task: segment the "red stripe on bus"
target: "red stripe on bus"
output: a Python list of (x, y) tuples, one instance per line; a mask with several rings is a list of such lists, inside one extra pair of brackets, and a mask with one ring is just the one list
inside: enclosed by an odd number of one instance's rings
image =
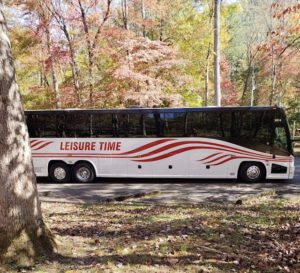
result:
[[(191, 147), (187, 147), (176, 150), (159, 156), (150, 158), (148, 159), (133, 160), (133, 161), (140, 162), (149, 162), (156, 161), (170, 157), (187, 151), (199, 149), (211, 149), (211, 147), (207, 146), (193, 146)], [(273, 160), (272, 156), (268, 157), (269, 156), (255, 156), (261, 160), (278, 161), (282, 160), (285, 161), (291, 161), (291, 159), (290, 158), (284, 159), (286, 158), (280, 158)], [(215, 150), (228, 152), (228, 150), (220, 148), (212, 148)], [(250, 157), (254, 155), (249, 155), (245, 154), (250, 158)]]
[(226, 157), (231, 156), (230, 154), (226, 154), (221, 156), (220, 156), (209, 161), (205, 161), (204, 164), (207, 164), (215, 162), (220, 160)]
[(127, 155), (132, 154), (143, 151), (148, 149), (159, 145), (163, 143), (173, 141), (177, 139), (160, 139), (162, 140), (158, 140), (147, 144), (139, 147), (135, 149), (122, 153), (118, 154), (109, 154), (112, 155)]
[(43, 144), (44, 145), (39, 146), (34, 149), (35, 151), (40, 150), (45, 147), (48, 146), (48, 145), (53, 143), (53, 141), (50, 141)]
[(199, 161), (203, 161), (211, 158), (217, 155), (223, 154), (221, 153), (215, 153), (213, 154), (208, 156), (202, 159), (198, 160)]
[(32, 146), (31, 144), (31, 148), (32, 148), (42, 143), (44, 143), (44, 141), (42, 140), (40, 141), (35, 142)]
[[(231, 161), (237, 159), (258, 160), (262, 160), (256, 157), (251, 157), (235, 156), (231, 156), (231, 157), (222, 161), (217, 163), (211, 164), (211, 166), (216, 166), (229, 162), (227, 161)], [(290, 161), (282, 159), (272, 159), (268, 161), (277, 162), (282, 162), (280, 163), (290, 162)]]

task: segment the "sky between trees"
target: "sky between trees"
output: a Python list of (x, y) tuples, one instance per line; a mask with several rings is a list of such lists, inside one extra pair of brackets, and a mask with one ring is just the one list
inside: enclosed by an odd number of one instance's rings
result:
[[(6, 12), (9, 19), (10, 33), (14, 54), (17, 61), (17, 75), (26, 108), (87, 107), (125, 107), (131, 105), (140, 105), (148, 107), (181, 106), (201, 106), (214, 104), (213, 77), (213, 28), (213, 0), (82, 0), (17, 0)], [(298, 106), (299, 97), (300, 35), (300, 4), (295, 0), (237, 0), (235, 1), (222, 1), (221, 12), (221, 73), (222, 105), (280, 105), (288, 107), (293, 112)]]

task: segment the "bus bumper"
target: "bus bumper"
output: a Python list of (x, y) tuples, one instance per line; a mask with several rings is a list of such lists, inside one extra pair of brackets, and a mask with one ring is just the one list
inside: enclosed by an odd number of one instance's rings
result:
[(293, 162), (292, 160), (289, 170), (289, 175), (288, 179), (293, 179), (294, 178), (295, 170), (295, 163), (293, 158)]

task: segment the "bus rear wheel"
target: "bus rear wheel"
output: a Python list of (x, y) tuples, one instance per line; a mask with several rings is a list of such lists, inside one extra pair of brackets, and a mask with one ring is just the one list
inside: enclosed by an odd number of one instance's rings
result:
[(239, 178), (246, 182), (260, 182), (264, 180), (266, 176), (266, 171), (264, 166), (263, 165), (263, 164), (256, 162), (245, 162), (240, 166), (239, 173)]
[(66, 183), (70, 182), (71, 176), (71, 172), (70, 168), (66, 163), (62, 162), (56, 162), (51, 165), (49, 169), (49, 176), (52, 181), (60, 183)]
[(95, 177), (95, 173), (93, 167), (88, 163), (84, 162), (80, 162), (76, 164), (75, 165), (73, 168), (73, 175), (76, 181), (80, 183), (89, 183), (94, 181)]

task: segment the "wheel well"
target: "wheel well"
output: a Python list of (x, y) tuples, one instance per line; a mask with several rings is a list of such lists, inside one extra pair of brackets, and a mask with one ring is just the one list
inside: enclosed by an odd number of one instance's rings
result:
[(257, 161), (245, 161), (241, 162), (241, 163), (238, 170), (238, 178), (240, 178), (240, 172), (241, 168), (244, 164), (253, 163), (257, 164), (261, 166), (262, 166), (262, 167), (264, 171), (264, 177), (265, 175), (264, 179), (266, 178), (267, 172), (265, 164), (261, 162)]
[(62, 163), (66, 164), (70, 166), (70, 165), (65, 162), (66, 161), (60, 160), (51, 160), (50, 162), (49, 160), (48, 167), (48, 171), (52, 165), (56, 163)]
[(72, 166), (74, 166), (79, 163), (84, 163), (90, 165), (94, 173), (95, 176), (96, 174), (95, 167), (91, 162), (83, 160), (78, 160), (80, 161), (76, 161)]

